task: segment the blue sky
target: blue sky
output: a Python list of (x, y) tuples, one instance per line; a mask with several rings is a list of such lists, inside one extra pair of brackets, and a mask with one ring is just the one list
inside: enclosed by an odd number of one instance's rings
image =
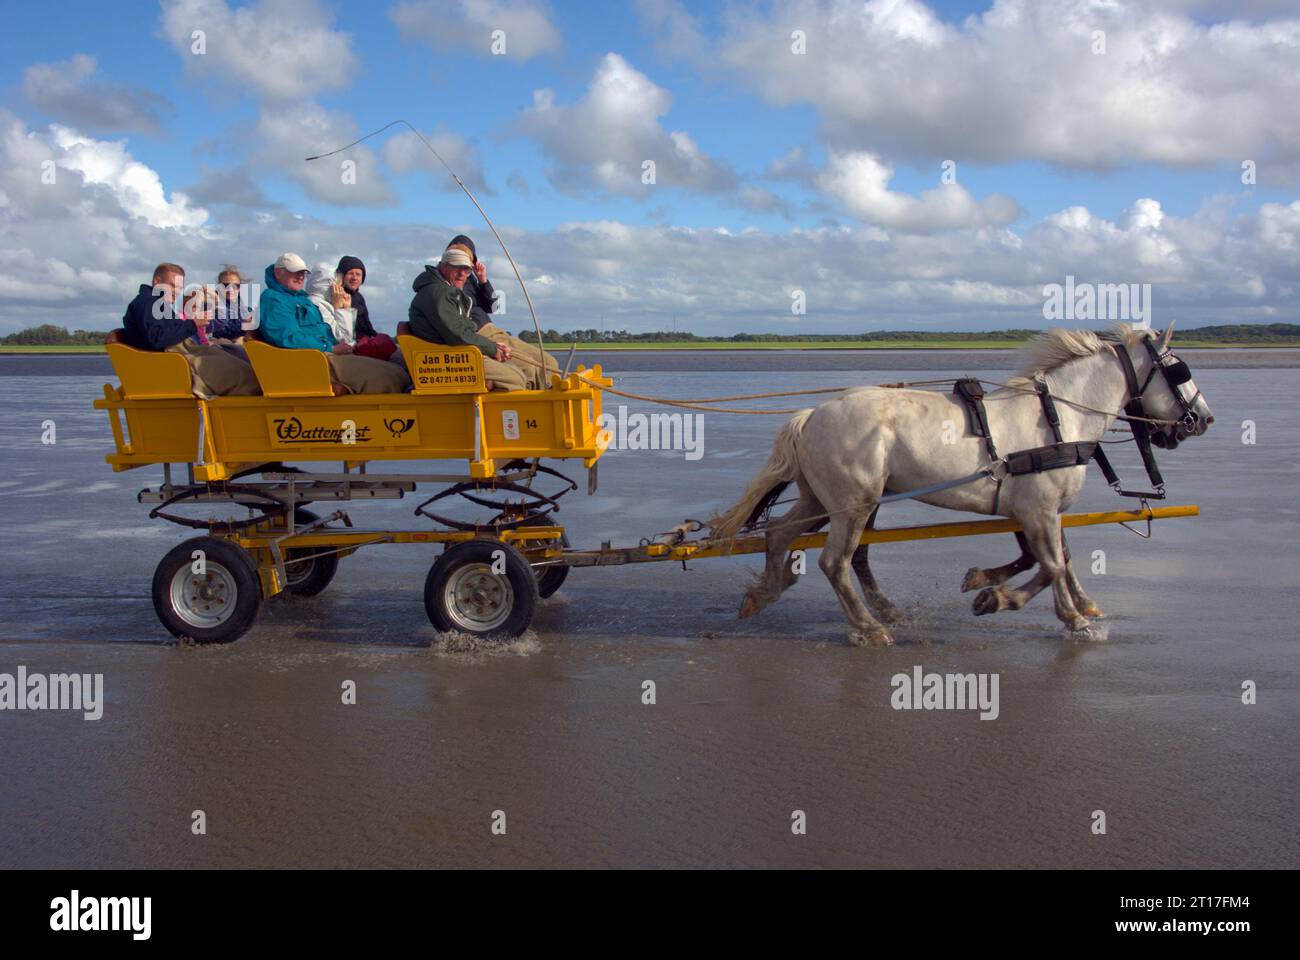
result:
[[(373, 193), (337, 190), (301, 159), (400, 117), (450, 138), (456, 163), (495, 220), (513, 232), (561, 326), (583, 304), (596, 302), (643, 329), (664, 312), (682, 312), (700, 332), (793, 328), (841, 331), (904, 325), (940, 327), (1036, 326), (1035, 288), (1068, 272), (1103, 282), (1154, 282), (1157, 298), (1204, 322), (1296, 319), (1298, 271), (1276, 242), (1294, 229), (1300, 142), (1287, 129), (1300, 74), (1300, 22), (1275, 3), (1133, 2), (1101, 14), (1084, 1), (921, 4), (920, 0), (818, 1), (754, 5), (643, 0), (626, 4), (413, 2), (404, 20), (391, 4), (357, 5), (281, 0), (131, 0), (106, 18), (99, 3), (60, 3), (58, 29), (50, 29), (48, 5), (8, 9), (0, 71), (7, 121), (84, 181), (80, 207), (109, 192), (134, 231), (153, 226), (137, 264), (124, 252), (82, 272), (136, 270), (171, 241), (207, 271), (217, 261), (255, 262), (312, 227), (313, 253), (362, 237), (401, 237), (418, 248), (357, 250), (375, 260), (381, 305), (401, 314), (402, 269), (437, 250), (447, 228), (485, 229), (444, 173), (401, 169), (384, 150), (391, 133), (369, 142)], [(157, 177), (165, 206), (186, 195), (202, 215), (134, 208), (128, 177), (96, 173), (88, 156), (115, 144)], [(790, 317), (781, 305), (811, 264), (842, 293), (816, 313)], [(14, 189), (2, 248), (46, 260), (35, 217), (21, 211)], [(0, 329), (67, 308), (69, 298), (7, 297), (0, 291)], [(576, 266), (608, 242), (617, 224), (636, 280)], [(248, 23), (277, 37), (260, 58), (224, 57), (220, 45), (248, 37)], [(636, 151), (671, 150), (677, 134), (689, 138), (679, 156), (659, 161), (658, 183), (641, 187)], [(492, 56), (488, 33), (499, 20), (510, 42), (539, 46), (531, 56)], [(680, 254), (680, 237), (693, 236), (704, 270), (655, 259)], [(61, 156), (56, 127), (90, 140), (79, 159)], [(106, 288), (91, 296), (93, 327), (110, 325), (112, 302)], [(186, 49), (191, 25), (213, 32), (202, 63)], [(805, 29), (810, 50), (797, 58), (788, 48), (791, 24)], [(618, 93), (577, 121), (602, 80)], [(958, 185), (940, 196), (940, 166), (954, 160)], [(131, 103), (136, 121), (100, 110), (105, 102)], [(1241, 183), (1242, 159), (1259, 162), (1258, 183)], [(799, 162), (787, 178), (768, 175), (791, 152)], [(1105, 55), (1087, 49), (1093, 27), (1106, 33)], [(754, 311), (754, 284), (769, 281), (768, 304)], [(532, 110), (540, 90), (552, 90), (554, 110)], [(261, 193), (241, 200), (229, 184), (236, 179)], [(95, 63), (64, 84), (78, 55)], [(461, 38), (451, 48), (429, 41), (432, 34)], [(268, 147), (264, 124), (274, 124), (280, 138)], [(1244, 244), (1272, 245), (1253, 260)], [(1210, 283), (1198, 259), (1222, 274)], [(851, 272), (870, 259), (869, 277)]]

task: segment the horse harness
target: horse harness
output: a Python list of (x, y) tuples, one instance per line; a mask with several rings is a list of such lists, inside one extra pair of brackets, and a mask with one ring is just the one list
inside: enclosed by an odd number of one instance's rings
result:
[(995, 467), (1001, 462), (1006, 469), (999, 474), (995, 469), (988, 474), (995, 483), (994, 508), (996, 513), (1002, 481), (1006, 476), (1017, 476), (1085, 465), (1095, 459), (1110, 486), (1120, 495), (1145, 499), (1164, 499), (1166, 495), (1163, 480), (1155, 460), (1142, 396), (1158, 370), (1163, 373), (1174, 395), (1182, 406), (1183, 416), (1179, 424), (1190, 429), (1197, 422), (1193, 404), (1200, 394), (1185, 399), (1178, 387), (1192, 379), (1188, 365), (1169, 351), (1159, 355), (1148, 338), (1145, 342), (1153, 357), (1153, 367), (1145, 382), (1139, 384), (1136, 370), (1126, 349), (1112, 347), (1126, 378), (1129, 398), (1124, 405), (1124, 418), (1128, 420), (1145, 468), (1154, 489), (1146, 492), (1125, 490), (1099, 442), (1066, 442), (1061, 434), (1059, 413), (1044, 377), (1036, 374), (1032, 382), (1055, 442), (1044, 446), (1014, 452), (1000, 458), (991, 432), (983, 399), (985, 392), (978, 379), (968, 377), (955, 380), (953, 393), (964, 405), (969, 415), (971, 433), (983, 439), (991, 462)]

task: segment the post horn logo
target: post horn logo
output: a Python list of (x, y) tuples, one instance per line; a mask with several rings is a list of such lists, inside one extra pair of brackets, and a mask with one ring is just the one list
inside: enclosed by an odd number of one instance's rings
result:
[(411, 418), (405, 419), (397, 418), (390, 420), (384, 420), (385, 425), (394, 439), (402, 437), (407, 432), (412, 429), (415, 424), (415, 419)]

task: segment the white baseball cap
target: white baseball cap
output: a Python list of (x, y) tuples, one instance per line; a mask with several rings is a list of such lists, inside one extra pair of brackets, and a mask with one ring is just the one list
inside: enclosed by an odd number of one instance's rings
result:
[(280, 255), (275, 262), (274, 266), (292, 273), (296, 273), (310, 270), (305, 261), (296, 254), (287, 252)]

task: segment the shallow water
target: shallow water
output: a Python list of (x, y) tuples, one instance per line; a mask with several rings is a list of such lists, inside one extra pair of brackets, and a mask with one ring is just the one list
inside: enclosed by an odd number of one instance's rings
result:
[[(222, 648), (176, 647), (157, 623), (147, 593), (156, 561), (187, 532), (148, 519), (134, 492), (159, 480), (154, 470), (113, 474), (102, 461), (110, 435), (91, 403), (107, 373), (103, 358), (0, 358), (0, 534), (0, 670), (104, 673), (104, 719), (54, 712), (1, 712), (0, 866), (459, 866), (472, 865), (1296, 867), (1297, 718), (1296, 597), (1300, 425), (1293, 411), (1300, 361), (1296, 351), (1186, 351), (1218, 422), (1210, 433), (1160, 457), (1174, 503), (1200, 503), (1201, 518), (1158, 522), (1151, 542), (1109, 525), (1070, 533), (1076, 559), (1105, 551), (1106, 574), (1080, 574), (1109, 616), (1098, 640), (1066, 638), (1044, 593), (1021, 612), (974, 619), (958, 586), (967, 567), (1008, 562), (1016, 552), (1009, 536), (878, 546), (871, 551), (880, 585), (909, 616), (888, 650), (851, 647), (837, 601), (815, 566), (780, 602), (749, 621), (734, 616), (756, 558), (575, 571), (524, 637), (502, 647), (433, 635), (420, 598), (433, 547), (373, 546), (345, 560), (332, 587), (312, 601), (272, 600), (244, 640)], [(602, 460), (597, 496), (570, 495), (560, 516), (575, 544), (632, 543), (730, 502), (766, 456), (778, 418), (705, 414), (704, 455), (694, 462), (673, 451), (613, 451)], [(683, 398), (1004, 371), (1004, 352), (609, 354), (621, 390)], [(924, 670), (999, 675), (1000, 713), (893, 710), (891, 676)], [(358, 526), (418, 526), (413, 499), (350, 505)], [(908, 503), (882, 512), (881, 525), (935, 521), (956, 515)], [(1113, 509), (1117, 500), (1095, 475), (1076, 510)], [(1116, 466), (1136, 483), (1142, 472), (1127, 447)], [(190, 834), (193, 810), (206, 811), (208, 836)], [(808, 835), (791, 834), (792, 811), (806, 812)], [(56, 421), (57, 444), (40, 444), (44, 420)], [(1094, 810), (1106, 811), (1107, 835), (1091, 833)], [(495, 810), (505, 811), (507, 836), (490, 833)], [(1257, 684), (1258, 703), (1240, 703), (1245, 680)], [(1242, 444), (1244, 420), (1254, 420), (1257, 443)], [(339, 691), (355, 681), (357, 704), (343, 705)], [(641, 702), (646, 680), (655, 682), (656, 703)]]

